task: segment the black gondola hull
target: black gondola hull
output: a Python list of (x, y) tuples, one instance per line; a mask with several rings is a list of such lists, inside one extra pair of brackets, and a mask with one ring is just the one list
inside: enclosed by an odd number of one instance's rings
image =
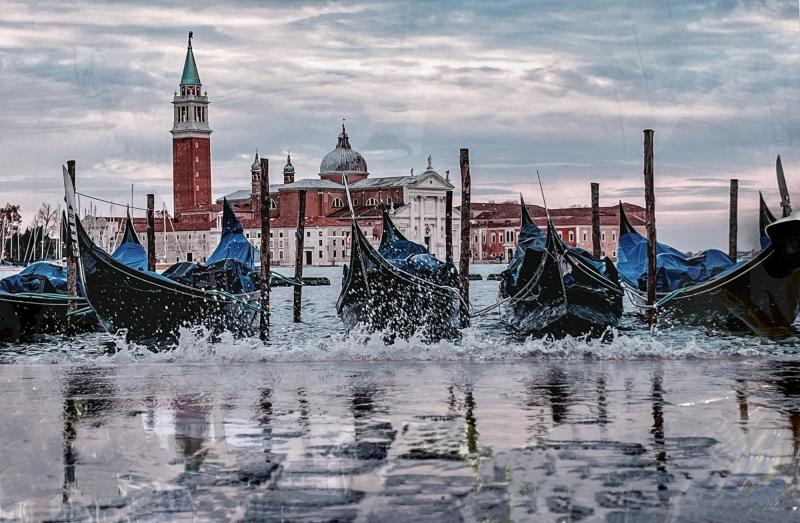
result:
[[(750, 331), (756, 334), (768, 336), (782, 336), (796, 333), (793, 324), (797, 315), (800, 298), (800, 274), (788, 271), (779, 254), (770, 245), (757, 256), (741, 265), (731, 272), (711, 281), (680, 290), (671, 294), (658, 296), (658, 312), (659, 324), (663, 321), (721, 328), (734, 331)], [(636, 288), (630, 291), (638, 305), (645, 304), (645, 294)]]
[[(623, 310), (623, 293), (621, 288), (612, 284), (602, 285), (593, 283), (589, 275), (590, 268), (570, 264), (576, 281), (565, 284), (561, 265), (556, 256), (533, 257), (527, 255), (522, 264), (541, 263), (537, 271), (525, 270), (524, 264), (521, 274), (528, 274), (527, 278), (516, 283), (517, 292), (509, 294), (507, 285), (501, 285), (501, 299), (508, 299), (502, 310), (505, 321), (514, 329), (525, 334), (564, 336), (598, 336), (619, 325)], [(569, 263), (568, 254), (564, 259)]]
[[(0, 293), (0, 341), (15, 341), (39, 334), (54, 334), (66, 332), (68, 324), (67, 317), (70, 302), (75, 300), (76, 310), (88, 306), (88, 302), (84, 299), (80, 298), (73, 300), (66, 296), (62, 298), (47, 296), (18, 295), (6, 293)], [(72, 324), (72, 329), (81, 332), (97, 329), (98, 325), (94, 313), (85, 317), (75, 318)]]
[(457, 289), (436, 285), (408, 274), (390, 265), (370, 246), (359, 229), (354, 227), (350, 268), (343, 282), (343, 287), (337, 302), (337, 311), (348, 331), (360, 325), (369, 332), (382, 332), (389, 341), (395, 337), (408, 338), (416, 334), (426, 341), (457, 338), (461, 335), (459, 329), (463, 311)]
[(94, 245), (79, 225), (78, 232), (83, 267), (84, 285), (88, 300), (104, 328), (111, 333), (123, 332), (128, 340), (149, 345), (174, 342), (178, 339), (182, 328), (204, 327), (213, 335), (227, 331), (237, 336), (249, 336), (254, 334), (258, 312), (256, 306), (257, 294), (233, 295), (196, 289), (125, 266)]

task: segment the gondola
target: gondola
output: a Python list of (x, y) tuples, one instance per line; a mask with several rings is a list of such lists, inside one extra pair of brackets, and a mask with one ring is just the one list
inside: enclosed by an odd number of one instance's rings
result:
[(548, 216), (547, 232), (543, 233), (530, 218), (525, 203), (521, 202), (521, 227), (516, 250), (506, 270), (501, 273), (499, 300), (502, 318), (514, 329), (525, 334), (562, 336), (601, 335), (609, 329), (618, 326), (623, 310), (623, 293), (616, 270), (609, 259), (599, 260), (586, 251), (565, 246)]
[[(13, 341), (39, 334), (51, 334), (64, 332), (68, 327), (73, 332), (85, 332), (96, 330), (99, 326), (97, 318), (86, 300), (81, 282), (78, 280), (78, 296), (69, 296), (66, 283), (67, 272), (64, 266), (49, 261), (41, 261), (30, 265), (19, 273), (0, 280), (0, 341)], [(139, 269), (146, 268), (147, 261), (145, 251), (137, 237), (129, 216), (126, 220), (124, 233), (120, 244), (111, 256), (130, 267)]]
[(383, 227), (382, 238), (378, 249), (373, 248), (353, 218), (350, 265), (345, 267), (342, 289), (336, 304), (337, 312), (348, 330), (360, 324), (370, 332), (382, 332), (386, 341), (393, 341), (395, 337), (408, 338), (416, 334), (426, 341), (459, 338), (462, 319), (467, 318), (467, 311), (460, 298), (458, 275), (451, 259), (442, 262), (433, 257), (424, 246), (407, 240), (395, 226), (385, 209), (382, 213)]
[[(661, 279), (662, 287), (657, 293), (656, 311), (660, 324), (663, 320), (751, 333), (768, 336), (782, 336), (796, 333), (793, 324), (797, 315), (800, 296), (800, 273), (796, 272), (800, 266), (800, 225), (796, 217), (792, 216), (776, 220), (760, 197), (760, 229), (762, 240), (762, 250), (749, 260), (730, 264), (715, 275), (704, 269), (706, 279), (694, 282), (690, 279), (682, 281), (671, 278)], [(619, 248), (620, 260), (635, 257), (629, 246), (647, 241), (633, 227), (620, 206), (620, 223)], [(624, 280), (625, 288), (635, 305), (644, 308), (646, 301), (646, 288), (641, 281), (628, 278)], [(645, 271), (646, 258), (639, 257), (641, 274)], [(663, 283), (678, 282), (678, 288), (663, 288)], [(697, 259), (685, 258), (690, 265)]]
[(220, 243), (205, 266), (196, 265), (194, 270), (172, 271), (180, 281), (153, 272), (131, 268), (115, 259), (93, 243), (82, 227), (79, 219), (75, 218), (84, 283), (89, 303), (98, 316), (103, 327), (110, 333), (123, 333), (128, 340), (151, 346), (178, 341), (181, 328), (205, 327), (212, 335), (227, 331), (237, 336), (253, 335), (259, 310), (257, 304), (257, 281), (254, 281), (252, 247), (243, 235), (241, 226), (229, 204), (225, 200), (223, 214), (223, 228)]

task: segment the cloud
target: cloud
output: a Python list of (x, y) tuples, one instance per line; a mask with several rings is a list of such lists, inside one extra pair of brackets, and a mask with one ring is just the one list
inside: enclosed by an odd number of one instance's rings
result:
[[(154, 190), (171, 206), (171, 100), (183, 66), (186, 30), (195, 30), (194, 48), (202, 81), (209, 94), (215, 195), (249, 186), (249, 159), (257, 146), (279, 170), (289, 149), (300, 178), (315, 177), (323, 155), (335, 145), (339, 122), (346, 116), (353, 146), (365, 154), (372, 175), (399, 175), (423, 168), (430, 153), (439, 172), (458, 173), (458, 148), (470, 147), (476, 196), (503, 200), (520, 192), (537, 201), (536, 168), (543, 174), (550, 205), (588, 203), (589, 181), (600, 181), (602, 199), (641, 199), (642, 128), (655, 128), (660, 238), (679, 240), (687, 248), (724, 244), (727, 178), (739, 177), (742, 213), (754, 213), (756, 188), (775, 196), (774, 156), (782, 153), (790, 185), (800, 159), (796, 147), (800, 129), (798, 114), (798, 5), (790, 2), (710, 3), (676, 0), (661, 5), (621, 0), (576, 9), (556, 0), (536, 2), (463, 0), (450, 2), (268, 2), (245, 0), (222, 3), (204, 0), (172, 5), (146, 0), (119, 3), (99, 0), (71, 2), (6, 0), (0, 25), (0, 156), (0, 200), (21, 201), (28, 217), (41, 200), (58, 201), (60, 163), (76, 158), (80, 189), (127, 202), (132, 182), (139, 198)], [(700, 209), (715, 226), (698, 228), (690, 217)]]

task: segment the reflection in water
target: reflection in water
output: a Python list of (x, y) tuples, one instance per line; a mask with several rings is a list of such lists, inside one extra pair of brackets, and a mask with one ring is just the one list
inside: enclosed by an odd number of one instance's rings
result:
[(736, 399), (739, 411), (739, 428), (746, 434), (748, 429), (747, 427), (749, 419), (749, 412), (747, 394), (747, 382), (741, 379), (737, 379), (735, 389)]
[(264, 445), (265, 460), (269, 463), (273, 461), (272, 448), (273, 436), (272, 438), (273, 429), (272, 425), (273, 419), (273, 402), (272, 400), (273, 392), (272, 388), (266, 387), (260, 390), (257, 408), (258, 412), (258, 422), (262, 430)]
[(665, 446), (664, 419), (664, 414), (663, 407), (664, 403), (663, 394), (663, 370), (657, 369), (652, 376), (652, 384), (651, 395), (653, 424), (650, 432), (653, 436), (655, 453), (656, 468), (659, 473), (658, 486), (659, 491), (667, 490), (666, 479), (666, 463), (668, 458)]
[(204, 400), (203, 396), (191, 395), (181, 395), (172, 400), (172, 407), (174, 411), (175, 439), (177, 446), (185, 460), (185, 470), (195, 472), (199, 470), (202, 465), (209, 450), (204, 445), (209, 436), (211, 425), (209, 419), (210, 407)]
[(74, 367), (65, 374), (62, 390), (63, 403), (62, 410), (63, 425), (62, 430), (62, 455), (64, 470), (64, 477), (62, 493), (62, 502), (67, 503), (70, 499), (71, 488), (76, 484), (76, 466), (79, 462), (79, 455), (75, 443), (77, 436), (79, 423), (83, 420), (99, 417), (111, 410), (115, 394), (115, 390), (111, 383), (112, 369), (101, 367)]
[[(56, 370), (67, 373), (49, 411), (6, 415), (7, 424), (36, 425), (49, 414), (49, 435), (4, 432), (1, 460), (10, 479), (24, 477), (26, 463), (13, 457), (46, 448), (47, 463), (28, 486), (4, 477), (4, 507), (39, 497), (31, 520), (78, 519), (78, 510), (89, 519), (216, 520), (241, 510), (242, 518), (257, 520), (399, 520), (436, 519), (560, 521), (719, 520), (752, 520), (753, 509), (767, 512), (766, 520), (787, 520), (796, 501), (800, 455), (800, 363), (755, 362), (742, 378), (741, 362), (570, 363), (426, 365), (339, 363), (338, 368), (282, 363), (278, 380), (271, 371), (219, 365), (210, 380), (194, 367), (176, 382), (152, 386), (164, 369), (132, 365), (113, 368)], [(46, 374), (34, 369), (26, 382), (0, 373), (0, 384), (14, 413), (24, 411), (34, 385), (41, 395)], [(230, 411), (224, 431), (241, 435), (242, 446), (223, 438), (215, 418), (222, 405)], [(668, 404), (673, 390), (682, 398), (732, 398), (727, 401), (692, 401), (690, 406)], [(534, 438), (523, 438), (532, 421), (527, 416), (537, 417)], [(264, 388), (243, 390), (238, 383), (262, 383)], [(149, 434), (154, 430), (163, 438), (159, 446)], [(296, 408), (280, 409), (282, 397)], [(327, 387), (307, 386), (325, 380)], [(112, 472), (119, 483), (105, 479)]]
[(307, 432), (310, 427), (310, 408), (307, 396), (307, 391), (305, 387), (298, 387), (297, 391), (299, 407), (299, 413), (298, 422)]
[(609, 421), (607, 393), (606, 384), (606, 379), (605, 375), (602, 375), (597, 378), (596, 386), (597, 396), (597, 423), (603, 430)]
[(570, 400), (566, 373), (558, 367), (553, 367), (548, 373), (545, 389), (550, 400), (553, 423), (557, 425), (565, 421), (568, 411)]
[(465, 398), (464, 402), (465, 406), (465, 414), (464, 418), (465, 422), (465, 437), (467, 446), (467, 450), (470, 455), (477, 454), (478, 448), (478, 436), (477, 421), (475, 415), (475, 402), (473, 393), (473, 389), (471, 385), (467, 385), (465, 393)]

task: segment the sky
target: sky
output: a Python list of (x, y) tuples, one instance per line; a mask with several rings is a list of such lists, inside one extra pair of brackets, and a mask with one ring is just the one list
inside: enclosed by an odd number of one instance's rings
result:
[(372, 176), (397, 176), (424, 170), (429, 154), (438, 173), (448, 171), (458, 187), (458, 149), (470, 148), (473, 201), (508, 201), (524, 195), (529, 203), (542, 203), (535, 172), (540, 172), (549, 207), (590, 204), (590, 182), (600, 182), (601, 204), (643, 203), (643, 129), (654, 128), (658, 239), (688, 250), (727, 246), (728, 179), (739, 178), (740, 247), (755, 246), (758, 189), (778, 212), (775, 158), (780, 153), (790, 189), (800, 197), (800, 85), (800, 20), (797, 1), (616, 1), (575, 3), (559, 1), (486, 1), (275, 2), (248, 0), (219, 2), (93, 1), (4, 0), (0, 17), (0, 203), (21, 203), (26, 223), (42, 201), (57, 203), (63, 196), (60, 164), (76, 159), (79, 191), (120, 202), (130, 201), (133, 183), (135, 205), (142, 205), (149, 191), (171, 208), (171, 99), (180, 79), (190, 29), (200, 77), (210, 99), (209, 120), (212, 130), (212, 176), (215, 197), (249, 186), (249, 169), (255, 149), (270, 160), (273, 183), (278, 181), (289, 150), (299, 178), (317, 178), (321, 158), (334, 147), (343, 117), (353, 146), (365, 156)]

